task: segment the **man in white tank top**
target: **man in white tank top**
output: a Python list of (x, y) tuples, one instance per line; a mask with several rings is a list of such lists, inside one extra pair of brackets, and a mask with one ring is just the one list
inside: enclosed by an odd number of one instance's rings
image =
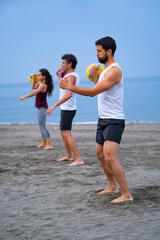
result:
[(118, 152), (122, 134), (125, 126), (125, 122), (123, 108), (123, 81), (122, 72), (120, 68), (114, 59), (114, 55), (116, 48), (116, 44), (114, 40), (110, 37), (105, 37), (96, 41), (97, 55), (99, 62), (104, 64), (104, 68), (100, 76), (98, 78), (98, 67), (91, 67), (90, 71), (93, 75), (95, 86), (92, 88), (85, 88), (71, 85), (67, 78), (64, 80), (60, 79), (60, 87), (85, 96), (92, 96), (98, 95), (98, 105), (99, 119), (97, 127), (96, 142), (96, 154), (100, 161), (108, 180), (109, 185), (110, 186), (97, 194), (99, 195), (112, 192), (117, 193), (119, 192), (116, 181), (118, 183), (122, 192), (121, 196), (112, 201), (112, 203), (115, 203), (127, 201), (133, 201), (133, 198), (129, 190), (124, 171), (117, 159)]
[[(64, 161), (66, 160), (73, 161), (72, 163), (67, 166), (73, 166), (77, 165), (84, 164), (79, 152), (75, 141), (72, 136), (71, 132), (72, 124), (73, 119), (76, 113), (76, 93), (71, 93), (73, 92), (69, 90), (65, 90), (60, 88), (60, 97), (59, 101), (49, 108), (46, 112), (49, 116), (51, 113), (56, 107), (60, 105), (61, 111), (61, 116), (60, 127), (61, 133), (66, 151), (66, 152), (65, 156), (59, 159), (56, 160), (59, 161)], [(70, 84), (74, 86), (78, 86), (79, 84), (79, 75), (73, 70), (75, 69), (77, 64), (77, 60), (75, 56), (71, 54), (66, 54), (62, 56), (62, 67), (58, 69), (58, 74), (59, 78), (62, 78), (64, 71), (65, 73), (64, 79), (66, 76)], [(75, 161), (72, 160), (74, 160), (72, 155), (72, 151), (75, 157)]]

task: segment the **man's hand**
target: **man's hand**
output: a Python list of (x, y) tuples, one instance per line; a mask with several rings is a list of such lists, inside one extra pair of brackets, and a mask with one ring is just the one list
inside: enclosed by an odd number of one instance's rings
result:
[(63, 79), (61, 77), (59, 80), (59, 87), (63, 89), (68, 89), (69, 85), (69, 81), (67, 77)]
[(94, 65), (90, 67), (89, 72), (92, 74), (93, 78), (94, 84), (97, 84), (99, 76), (98, 78), (98, 76), (99, 66), (96, 66)]
[(46, 113), (47, 115), (51, 115), (52, 111), (56, 108), (56, 105), (53, 105), (53, 106), (47, 109)]
[(60, 79), (62, 77), (63, 69), (62, 67), (59, 67), (57, 71), (57, 74)]
[(93, 76), (97, 76), (98, 75), (99, 67), (100, 66), (96, 66), (94, 65), (90, 67), (89, 72), (92, 73)]

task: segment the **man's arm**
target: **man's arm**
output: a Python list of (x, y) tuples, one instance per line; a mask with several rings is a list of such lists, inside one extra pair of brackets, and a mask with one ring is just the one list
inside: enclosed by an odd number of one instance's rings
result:
[[(52, 111), (58, 106), (62, 104), (68, 100), (72, 95), (72, 91), (68, 90), (66, 92), (61, 99), (54, 104), (54, 105), (47, 109), (46, 113), (47, 115), (51, 115)], [(75, 76), (71, 75), (68, 77), (68, 81), (71, 86), (73, 85), (74, 86), (76, 82), (76, 80)]]
[(75, 85), (70, 85), (69, 81), (66, 79), (60, 79), (59, 84), (61, 88), (67, 89), (78, 94), (86, 96), (90, 96), (92, 97), (109, 89), (116, 84), (117, 84), (121, 81), (122, 77), (122, 73), (120, 69), (117, 67), (113, 67), (105, 74), (103, 79), (99, 82), (92, 88), (88, 88), (73, 86)]

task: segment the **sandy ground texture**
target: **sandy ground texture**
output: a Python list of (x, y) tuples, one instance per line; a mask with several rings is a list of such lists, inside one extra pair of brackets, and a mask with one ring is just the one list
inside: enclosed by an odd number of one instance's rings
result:
[(64, 156), (65, 152), (58, 125), (47, 125), (47, 129), (50, 131), (54, 150), (49, 150), (37, 149), (36, 147), (40, 142), (40, 132), (37, 125), (0, 125), (0, 240), (51, 240), (55, 239), (60, 240), (101, 240), (105, 239), (114, 240), (156, 240), (160, 239), (160, 176), (159, 172), (160, 168), (160, 124), (127, 124), (123, 136), (118, 158), (126, 173), (127, 180), (132, 194), (135, 201), (123, 203), (115, 204), (109, 202), (120, 195), (120, 193), (97, 196), (97, 192), (107, 187), (108, 183), (95, 153), (95, 139), (96, 125), (81, 125), (75, 124), (73, 127), (73, 136), (77, 142), (80, 153), (85, 163), (84, 165), (67, 167), (68, 162), (57, 162), (56, 159)]

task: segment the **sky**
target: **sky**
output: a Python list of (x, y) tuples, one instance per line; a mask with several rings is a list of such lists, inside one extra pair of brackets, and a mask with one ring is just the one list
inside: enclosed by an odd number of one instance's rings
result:
[(109, 36), (115, 39), (117, 44), (117, 49), (115, 55), (115, 59), (122, 68), (124, 77), (128, 78), (137, 77), (149, 77), (160, 76), (160, 4), (159, 0), (86, 0), (0, 0), (0, 32), (1, 36), (0, 47), (0, 70), (1, 74), (0, 83), (17, 83), (29, 81), (30, 74), (37, 72), (41, 68), (47, 68), (52, 75), (54, 80), (57, 80), (56, 72), (57, 68), (61, 66), (61, 56), (67, 53), (72, 53), (77, 57), (78, 63), (76, 70), (80, 75), (81, 79), (86, 79), (86, 70), (89, 65), (97, 62), (95, 41), (105, 36)]

